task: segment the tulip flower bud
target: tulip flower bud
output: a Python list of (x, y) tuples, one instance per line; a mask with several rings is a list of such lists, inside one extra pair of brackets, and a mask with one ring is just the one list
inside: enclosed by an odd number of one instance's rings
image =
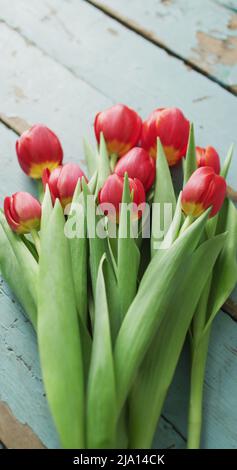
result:
[[(109, 203), (112, 205), (116, 214), (116, 219), (118, 223), (119, 217), (120, 204), (123, 202), (122, 201), (124, 182), (124, 177), (118, 176), (117, 174), (113, 174), (109, 176), (99, 194), (99, 203), (102, 210), (104, 212), (109, 216), (111, 215), (107, 209)], [(140, 218), (142, 215), (142, 209), (136, 211), (137, 207), (141, 204), (145, 203), (145, 191), (143, 186), (140, 180), (136, 179), (128, 178), (129, 186), (131, 194), (133, 195), (134, 213), (136, 212), (136, 217)], [(111, 217), (113, 219), (113, 213)]]
[(16, 142), (16, 150), (19, 163), (23, 171), (29, 176), (35, 179), (41, 178), (44, 169), (48, 168), (52, 170), (61, 164), (63, 159), (63, 151), (59, 139), (50, 129), (43, 125), (38, 124), (25, 131)]
[(212, 207), (210, 214), (210, 217), (215, 216), (222, 206), (226, 195), (226, 180), (221, 176), (217, 175), (211, 167), (201, 167), (194, 172), (183, 189), (181, 199), (182, 208), (185, 214), (197, 217), (203, 213), (207, 208)]
[(130, 178), (135, 178), (139, 179), (142, 183), (146, 192), (151, 188), (154, 181), (156, 172), (154, 159), (143, 149), (138, 147), (134, 147), (119, 160), (115, 168), (115, 173), (120, 176), (124, 176), (126, 172)]
[(203, 167), (207, 166), (213, 168), (216, 174), (220, 174), (220, 160), (219, 156), (217, 152), (213, 147), (209, 146), (205, 148), (197, 147), (196, 148), (197, 167)]
[(100, 133), (103, 132), (109, 155), (116, 154), (120, 157), (130, 150), (134, 146), (138, 143), (140, 136), (142, 124), (141, 118), (139, 116), (133, 109), (121, 104), (117, 104), (104, 111), (97, 113), (94, 123), (95, 134), (98, 142), (100, 141)]
[(63, 208), (68, 204), (71, 203), (78, 181), (84, 177), (87, 182), (87, 179), (80, 167), (76, 164), (72, 163), (68, 163), (63, 166), (56, 168), (51, 172), (46, 168), (43, 173), (42, 180), (44, 187), (48, 184), (50, 191), (53, 203), (54, 203), (57, 198), (59, 199)]
[(153, 111), (148, 118), (143, 123), (141, 139), (141, 146), (148, 151), (151, 157), (156, 158), (157, 152), (157, 138), (159, 137), (164, 148), (164, 150), (169, 166), (172, 166), (179, 162), (181, 158), (185, 156), (188, 143), (190, 123), (189, 122), (178, 108), (161, 108)]
[(6, 197), (4, 201), (4, 211), (6, 219), (9, 225), (14, 232), (21, 234), (29, 233), (33, 230), (39, 230), (40, 226), (41, 212), (41, 206), (39, 202), (30, 194), (26, 192), (17, 192), (10, 197)]

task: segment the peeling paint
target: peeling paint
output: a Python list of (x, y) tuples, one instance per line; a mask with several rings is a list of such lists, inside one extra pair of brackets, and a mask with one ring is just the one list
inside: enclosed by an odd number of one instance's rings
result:
[(107, 31), (111, 34), (115, 36), (118, 36), (118, 31), (113, 28), (109, 27), (108, 29), (107, 27)]
[(228, 25), (228, 29), (232, 30), (236, 30), (237, 28), (237, 14), (234, 14), (230, 19)]
[(16, 449), (41, 449), (45, 448), (41, 441), (27, 424), (24, 424), (17, 420), (6, 403), (1, 401), (0, 404), (0, 439), (7, 448)]
[(173, 0), (161, 0), (161, 3), (165, 5), (170, 5), (171, 4)]
[(0, 113), (0, 121), (2, 122), (10, 128), (15, 132), (20, 135), (26, 130), (30, 128), (30, 124), (29, 124), (22, 118), (15, 116), (8, 116), (2, 113)]
[(221, 39), (213, 37), (208, 34), (201, 31), (197, 31), (196, 35), (198, 44), (193, 50), (197, 54), (198, 54), (201, 61), (206, 63), (208, 68), (209, 73), (211, 71), (212, 65), (217, 64), (230, 65), (228, 66), (237, 64), (237, 37), (231, 36), (226, 37), (225, 39)]
[(222, 307), (222, 309), (224, 312), (229, 314), (233, 319), (237, 320), (237, 304), (230, 298), (229, 298)]
[(21, 88), (18, 86), (14, 86), (14, 93), (16, 97), (16, 98), (21, 99), (26, 99), (27, 97), (22, 89), (23, 88)]

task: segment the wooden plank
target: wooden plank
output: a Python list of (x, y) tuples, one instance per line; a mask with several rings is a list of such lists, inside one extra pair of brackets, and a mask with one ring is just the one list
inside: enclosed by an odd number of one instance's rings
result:
[(23, 119), (19, 117), (10, 116), (6, 116), (4, 113), (0, 113), (0, 121), (13, 131), (18, 135), (20, 135), (25, 131), (30, 128), (30, 124), (28, 123)]
[[(237, 369), (237, 325), (227, 316), (221, 313), (215, 319), (212, 332), (208, 357), (207, 370), (204, 387), (204, 406), (203, 419), (202, 448), (225, 449), (237, 449), (236, 403), (237, 383), (236, 379)], [(171, 388), (166, 403), (164, 413), (167, 418), (172, 420), (179, 424), (178, 429), (185, 437), (187, 432), (187, 413), (189, 386), (189, 376), (187, 372), (189, 365), (189, 361), (188, 346), (186, 348), (180, 362)]]
[[(78, 160), (81, 153), (81, 138), (92, 122), (94, 113), (115, 101), (123, 101), (137, 108), (145, 117), (152, 108), (162, 105), (174, 105), (182, 107), (190, 118), (197, 122), (197, 134), (199, 144), (215, 143), (222, 155), (235, 134), (232, 116), (236, 114), (236, 99), (227, 92), (200, 75), (188, 69), (179, 61), (170, 57), (165, 53), (85, 3), (72, 0), (69, 2), (61, 1), (59, 10), (53, 20), (39, 21), (48, 9), (46, 2), (31, 2), (30, 6), (20, 0), (12, 2), (12, 7), (16, 7), (14, 18), (6, 18), (6, 14), (10, 15), (5, 3), (1, 0), (1, 17), (10, 24), (1, 25), (0, 34), (0, 49), (2, 60), (1, 74), (2, 82), (0, 111), (6, 115), (22, 117), (28, 122), (41, 121), (48, 123), (62, 138), (67, 159)], [(5, 192), (24, 188), (27, 178), (21, 174), (22, 188), (14, 177), (16, 170), (13, 144), (5, 147), (8, 153), (1, 146), (1, 157), (5, 163), (1, 168), (1, 181), (5, 182)], [(63, 20), (65, 26), (70, 25), (74, 38), (68, 39), (60, 22)], [(219, 400), (218, 387), (210, 381), (209, 386), (214, 388), (212, 400), (217, 404)], [(33, 357), (36, 364), (36, 351), (23, 355), (27, 364)], [(230, 351), (223, 351), (221, 367), (229, 360)], [(41, 433), (36, 432), (44, 445), (53, 441)], [(28, 331), (25, 335), (25, 343), (35, 341)], [(22, 404), (17, 403), (16, 407), (29, 405), (21, 392)], [(174, 415), (173, 425), (180, 430), (178, 418)], [(227, 346), (233, 344), (227, 330)], [(235, 175), (233, 170), (229, 182), (234, 183)], [(5, 307), (5, 299), (1, 310), (9, 310), (12, 306)], [(56, 2), (49, 2), (50, 8), (57, 7)], [(226, 389), (221, 396), (221, 400), (226, 400)], [(232, 331), (236, 340), (236, 329), (232, 327)], [(212, 356), (218, 353), (218, 344), (215, 349)], [(32, 391), (31, 399), (34, 404), (34, 392)], [(154, 72), (159, 70), (159, 80)], [(236, 388), (230, 391), (236, 396)], [(24, 419), (25, 410), (20, 409)], [(230, 375), (236, 377), (236, 370)], [(47, 44), (50, 48), (46, 56)], [(222, 328), (225, 332), (226, 326), (225, 322)], [(41, 414), (41, 404), (37, 410)], [(13, 31), (12, 27), (22, 29)], [(58, 63), (66, 65), (67, 70)], [(230, 411), (235, 416), (235, 410)], [(78, 14), (80, 19), (78, 28)], [(209, 446), (208, 441), (203, 444)], [(213, 433), (217, 432), (214, 426)], [(10, 166), (7, 170), (8, 160)]]
[(236, 0), (215, 0), (217, 4), (221, 5), (227, 8), (228, 9), (233, 11), (237, 13), (237, 9)]
[(24, 449), (41, 449), (45, 448), (44, 446), (36, 434), (31, 429), (28, 424), (23, 424), (17, 420), (10, 410), (8, 406), (4, 402), (0, 402), (0, 433), (1, 439), (4, 443), (7, 448)]
[(141, 0), (107, 0), (87, 0), (99, 8), (159, 46), (168, 50), (199, 70), (203, 73), (217, 80), (237, 94), (237, 37), (236, 32), (237, 26), (236, 5), (233, 9), (229, 1), (228, 9), (221, 1), (214, 4), (213, 0), (152, 0), (148, 3)]
[[(145, 118), (153, 108), (160, 106), (180, 106), (189, 118), (195, 122), (198, 145), (215, 145), (221, 155), (222, 161), (231, 142), (236, 140), (235, 121), (230, 117), (236, 115), (237, 107), (236, 98), (206, 78), (187, 67), (179, 61), (132, 32), (82, 0), (60, 0), (60, 7), (57, 0), (32, 0), (29, 7), (28, 0), (12, 0), (11, 5), (5, 0), (0, 0), (1, 16), (6, 25), (2, 25), (0, 50), (3, 55), (2, 79), (6, 87), (1, 98), (1, 112), (20, 116), (29, 121), (45, 120), (46, 110), (50, 107), (49, 119), (66, 139), (68, 134), (68, 114), (74, 114), (75, 121), (71, 125), (76, 136), (74, 143), (77, 152), (82, 150), (78, 132), (87, 132), (95, 111), (103, 107), (102, 103), (125, 102), (137, 109)], [(40, 48), (44, 55), (50, 56), (56, 61), (67, 67), (68, 72), (64, 72), (65, 76), (71, 76), (70, 83), (76, 83), (76, 78), (81, 79), (76, 93), (72, 99), (72, 87), (67, 88), (62, 81), (62, 75), (49, 77), (46, 71), (39, 73), (40, 67), (33, 58), (35, 50), (34, 46)], [(237, 165), (234, 161), (229, 180), (231, 186), (236, 186), (235, 169)], [(15, 29), (15, 36), (8, 42), (7, 37), (9, 27)], [(27, 56), (19, 58), (20, 51), (24, 43), (28, 50)], [(15, 87), (19, 87), (24, 96), (19, 99), (15, 94)], [(62, 105), (65, 111), (64, 122), (59, 111)], [(79, 105), (83, 118), (78, 122)], [(47, 94), (40, 91), (41, 82), (43, 90), (49, 90)], [(27, 72), (31, 74), (31, 80), (26, 80)]]

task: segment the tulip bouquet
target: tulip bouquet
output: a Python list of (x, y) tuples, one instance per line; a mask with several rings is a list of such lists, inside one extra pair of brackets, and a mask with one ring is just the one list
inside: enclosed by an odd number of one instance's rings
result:
[[(224, 165), (220, 167), (219, 155), (213, 147), (195, 148), (193, 127), (178, 108), (157, 108), (144, 123), (135, 111), (123, 105), (117, 105), (96, 115), (94, 126), (97, 143), (95, 148), (85, 141), (85, 152), (88, 169), (87, 177), (76, 163), (63, 163), (62, 147), (56, 135), (43, 125), (35, 125), (21, 136), (16, 145), (17, 157), (24, 172), (43, 183), (38, 200), (22, 191), (4, 199), (4, 211), (0, 213), (0, 264), (2, 274), (18, 298), (36, 331), (43, 378), (49, 405), (63, 448), (150, 448), (163, 406), (185, 339), (188, 333), (191, 349), (190, 400), (188, 431), (188, 448), (199, 448), (202, 416), (202, 395), (208, 344), (213, 319), (232, 290), (237, 280), (236, 257), (237, 217), (235, 207), (226, 195), (226, 179), (232, 156), (232, 149), (228, 152)], [(183, 187), (173, 183), (173, 167), (182, 162)]]

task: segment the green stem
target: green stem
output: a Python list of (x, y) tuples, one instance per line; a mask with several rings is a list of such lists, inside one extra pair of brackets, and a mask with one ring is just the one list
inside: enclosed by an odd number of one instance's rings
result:
[(193, 318), (192, 325), (192, 329), (194, 345), (197, 344), (203, 333), (207, 320), (207, 313), (208, 301), (210, 292), (212, 277), (211, 275), (208, 279), (201, 296), (199, 300), (198, 305)]
[(33, 229), (31, 231), (31, 235), (35, 245), (38, 255), (40, 256), (40, 240), (37, 230)]
[(114, 153), (110, 155), (110, 164), (111, 172), (113, 173), (118, 159), (118, 155), (115, 153)]
[(44, 194), (44, 189), (41, 177), (40, 179), (37, 180), (37, 187), (38, 193), (38, 197), (40, 201), (41, 202), (42, 202)]
[(192, 362), (191, 374), (190, 397), (189, 408), (188, 431), (188, 436), (187, 449), (199, 449), (200, 444), (202, 421), (203, 395), (203, 387), (205, 375), (206, 362), (207, 358), (209, 340), (210, 334), (210, 330), (201, 338), (200, 343), (193, 347)]

